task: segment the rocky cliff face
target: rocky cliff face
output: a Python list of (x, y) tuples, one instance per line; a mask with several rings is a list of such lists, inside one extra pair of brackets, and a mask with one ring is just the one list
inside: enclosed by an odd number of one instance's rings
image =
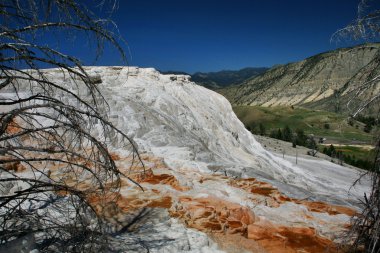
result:
[(294, 105), (300, 105), (308, 107), (333, 111), (348, 111), (345, 107), (350, 98), (355, 98), (352, 104), (352, 108), (371, 97), (375, 94), (379, 94), (380, 90), (379, 82), (374, 83), (368, 90), (364, 91), (360, 90), (361, 85), (380, 74), (380, 44), (366, 44), (355, 47), (340, 49), (333, 51), (316, 55), (299, 62), (278, 66), (271, 69), (259, 76), (246, 81), (239, 86), (225, 89), (219, 91), (224, 95), (234, 104), (239, 105), (251, 105), (274, 106), (283, 105), (287, 106)]
[[(190, 82), (187, 76), (163, 75), (153, 69), (143, 69), (132, 67), (88, 67), (88, 72), (98, 80), (99, 88), (109, 105), (110, 119), (115, 125), (133, 139), (138, 147), (145, 166), (145, 174), (140, 164), (132, 166), (129, 152), (121, 147), (117, 139), (108, 144), (119, 169), (143, 187), (144, 191), (125, 178), (121, 182), (121, 190), (109, 205), (104, 211), (115, 235), (112, 241), (116, 250), (132, 252), (180, 252), (321, 252), (334, 248), (339, 240), (336, 236), (347, 228), (350, 217), (357, 208), (355, 203), (368, 189), (366, 180), (350, 190), (352, 182), (358, 177), (358, 171), (324, 161), (302, 159), (297, 166), (266, 151), (245, 128), (232, 111), (230, 103), (221, 95)], [(67, 85), (60, 71), (48, 70), (49, 78), (63, 85)], [(94, 195), (89, 200), (96, 207), (98, 202), (108, 202)], [(58, 166), (50, 168), (51, 178), (60, 173)], [(26, 165), (23, 170), (16, 172), (28, 177), (28, 169)], [(132, 219), (134, 225), (127, 230), (121, 230), (125, 224), (130, 224)], [(4, 93), (0, 95), (11, 99), (12, 95)], [(80, 185), (91, 184), (83, 180)]]

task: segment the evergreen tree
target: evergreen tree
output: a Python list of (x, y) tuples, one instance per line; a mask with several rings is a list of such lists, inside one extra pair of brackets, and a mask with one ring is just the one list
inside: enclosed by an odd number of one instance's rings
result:
[(302, 129), (297, 129), (296, 132), (296, 144), (302, 146), (306, 146), (307, 138), (307, 137)]
[(288, 141), (288, 142), (292, 141), (293, 137), (293, 135), (292, 131), (289, 127), (287, 124), (283, 130), (283, 139), (284, 141)]
[(283, 135), (281, 129), (278, 129), (276, 136), (276, 139), (283, 140)]
[(263, 124), (261, 123), (260, 122), (259, 127), (260, 135), (264, 136), (265, 134), (266, 136), (266, 130)]

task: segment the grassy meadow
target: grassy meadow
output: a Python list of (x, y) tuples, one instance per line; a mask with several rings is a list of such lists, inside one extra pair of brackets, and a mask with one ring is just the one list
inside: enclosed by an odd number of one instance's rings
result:
[(349, 144), (372, 144), (373, 139), (372, 135), (363, 131), (364, 124), (354, 120), (351, 125), (349, 124), (346, 116), (330, 112), (300, 108), (284, 107), (271, 107), (249, 106), (235, 106), (233, 109), (237, 116), (244, 124), (252, 129), (257, 128), (260, 123), (264, 126), (267, 134), (274, 130), (288, 126), (293, 130), (301, 129), (307, 134), (313, 134), (317, 137), (322, 137), (326, 138), (326, 143)]

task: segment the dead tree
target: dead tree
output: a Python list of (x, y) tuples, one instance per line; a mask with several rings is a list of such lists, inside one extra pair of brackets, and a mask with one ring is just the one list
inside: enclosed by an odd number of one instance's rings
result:
[[(0, 0), (0, 175), (0, 247), (25, 236), (32, 236), (40, 252), (93, 252), (107, 249), (106, 225), (104, 220), (102, 206), (118, 197), (121, 173), (117, 167), (110, 153), (108, 144), (115, 135), (121, 136), (122, 143), (117, 144), (129, 151), (133, 161), (139, 162), (138, 154), (133, 142), (107, 119), (107, 104), (97, 86), (100, 80), (89, 75), (78, 59), (43, 43), (40, 36), (53, 36), (64, 33), (66, 37), (75, 36), (85, 36), (97, 45), (96, 55), (100, 55), (105, 45), (111, 45), (116, 48), (124, 60), (123, 42), (118, 36), (116, 27), (107, 19), (100, 19), (77, 0)], [(111, 12), (116, 5), (114, 1), (103, 0), (96, 3), (111, 7)], [(51, 78), (52, 72), (63, 77), (61, 82)], [(41, 66), (56, 68), (53, 70), (42, 70)]]
[[(352, 244), (351, 250), (354, 252), (366, 252), (371, 253), (380, 252), (380, 135), (375, 136), (375, 143), (376, 151), (373, 163), (374, 165), (355, 182), (355, 185), (364, 176), (369, 176), (371, 183), (371, 189), (369, 193), (364, 195), (361, 204), (362, 209), (360, 213), (356, 215), (352, 218), (351, 227), (347, 243)], [(333, 35), (333, 39), (342, 38), (362, 39), (367, 40), (375, 38), (380, 38), (380, 11), (374, 7), (375, 1), (367, 0), (363, 0), (359, 3), (358, 10), (358, 15), (357, 19), (343, 29), (339, 30)], [(352, 109), (351, 114), (353, 118), (369, 106), (379, 103), (380, 93), (373, 94), (365, 101), (358, 103), (352, 108), (351, 103), (359, 95), (375, 85), (379, 85), (380, 79), (380, 75), (371, 75), (369, 79), (356, 87), (347, 105), (348, 109)], [(377, 113), (377, 120), (379, 120), (379, 113)], [(376, 60), (379, 61), (380, 53)]]

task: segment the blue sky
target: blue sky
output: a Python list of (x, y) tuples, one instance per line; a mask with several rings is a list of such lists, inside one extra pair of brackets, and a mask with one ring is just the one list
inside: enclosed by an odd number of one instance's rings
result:
[[(119, 0), (119, 7), (112, 17), (129, 46), (128, 64), (133, 66), (152, 67), (162, 70), (180, 70), (192, 73), (196, 71), (216, 71), (224, 69), (239, 69), (245, 67), (269, 67), (274, 65), (297, 61), (316, 54), (333, 49), (358, 44), (352, 41), (331, 42), (330, 37), (338, 29), (343, 27), (356, 17), (358, 0), (245, 0), (223, 1), (193, 0), (189, 1), (149, 0), (141, 0), (129, 1)], [(114, 49), (106, 49), (104, 55), (95, 64), (100, 65), (118, 65), (123, 64)], [(93, 64), (87, 45), (76, 42), (74, 53), (86, 64)]]

